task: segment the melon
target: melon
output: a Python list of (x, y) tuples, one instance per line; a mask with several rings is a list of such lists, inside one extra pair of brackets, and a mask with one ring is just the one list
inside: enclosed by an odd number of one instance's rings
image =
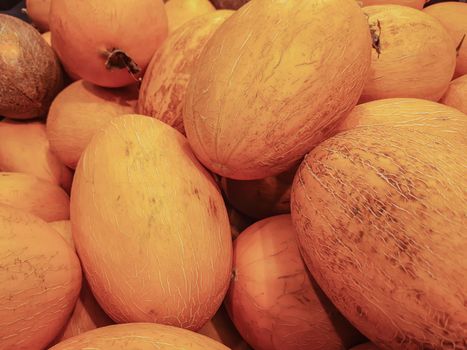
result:
[(363, 8), (364, 12), (368, 15), (373, 34), (374, 45), (370, 73), (361, 97), (361, 102), (389, 98), (396, 98), (411, 97), (438, 101), (446, 91), (452, 78), (456, 63), (456, 51), (448, 33), (437, 20), (421, 11), (404, 6), (392, 5), (377, 5)]
[(75, 252), (47, 223), (35, 216), (7, 206), (0, 205), (0, 296), (0, 349), (31, 350), (41, 350), (45, 348), (61, 329), (69, 316), (77, 299), (81, 285), (81, 272), (80, 263)]
[(165, 9), (167, 14), (168, 24), (168, 29), (170, 33), (184, 24), (195, 18), (210, 12), (214, 12), (215, 10), (214, 6), (207, 0), (170, 0), (165, 3)]
[(0, 203), (4, 204), (35, 215), (48, 222), (68, 219), (70, 214), (69, 203), (69, 198), (65, 191), (61, 188), (48, 182), (31, 175), (22, 173), (0, 172)]
[(296, 175), (292, 189), (291, 209), (301, 251), (308, 268), (323, 290), (344, 316), (376, 345), (384, 349), (461, 349), (465, 347), (467, 316), (465, 300), (465, 287), (467, 283), (467, 232), (464, 227), (467, 220), (467, 179), (465, 175), (465, 164), (467, 119), (464, 114), (452, 108), (428, 101), (411, 99), (378, 101), (357, 106), (349, 117), (353, 126), (324, 141), (307, 155)]
[(392, 4), (397, 5), (406, 6), (422, 10), (426, 0), (356, 0), (359, 1), (362, 5), (363, 6), (384, 5)]
[(254, 180), (276, 175), (288, 169), (316, 144), (321, 141), (338, 121), (346, 116), (355, 105), (361, 93), (370, 65), (371, 46), (368, 22), (355, 0), (297, 1), (281, 1), (255, 0), (244, 5), (222, 24), (207, 43), (193, 71), (187, 92), (184, 110), (184, 126), (190, 144), (199, 160), (212, 171), (222, 176), (239, 180)]
[(251, 0), (210, 0), (213, 5), (218, 9), (228, 9), (237, 10), (242, 6)]
[(44, 116), (56, 94), (61, 90), (63, 83), (63, 74), (59, 62), (52, 49), (43, 39), (35, 28), (21, 20), (12, 16), (0, 14), (0, 70), (1, 74), (0, 85), (0, 115), (10, 118), (21, 119), (27, 119)]
[(41, 34), (41, 35), (43, 38), (47, 43), (47, 44), (51, 46), (51, 33), (52, 32), (48, 31)]
[(224, 10), (213, 12), (192, 20), (171, 34), (157, 53), (153, 57), (143, 79), (138, 102), (138, 113), (156, 118), (175, 128), (185, 134), (183, 123), (183, 105), (189, 80), (195, 63), (199, 57), (205, 44), (218, 27), (231, 15), (231, 11)]
[(230, 228), (227, 213), (220, 191), (211, 177), (194, 156), (185, 137), (174, 129), (156, 119), (135, 115), (127, 115), (112, 120), (108, 126), (94, 136), (79, 161), (72, 190), (71, 217), (73, 236), (88, 281), (94, 295), (107, 314), (117, 323), (134, 322), (152, 322), (172, 325), (197, 331), (215, 314), (225, 295), (231, 275), (232, 247)]
[(458, 77), (467, 74), (467, 19), (467, 4), (461, 2), (450, 1), (432, 5), (425, 8), (424, 12), (429, 15), (434, 17), (442, 23), (449, 33), (457, 50), (457, 60), (455, 73), (454, 77)]
[(39, 31), (44, 32), (49, 31), (49, 18), (50, 8), (52, 0), (26, 0), (26, 7), (27, 13), (30, 18)]
[(70, 191), (73, 174), (65, 165), (63, 165), (56, 155), (51, 152), (49, 142), (47, 138), (45, 125), (39, 122), (21, 123), (6, 119), (0, 122), (0, 138), (1, 142), (0, 153), (0, 171), (26, 173), (36, 176), (41, 179), (62, 187), (67, 191)]
[(107, 125), (112, 119), (124, 114), (133, 113), (138, 96), (135, 86), (117, 89), (108, 89), (99, 87), (85, 81), (80, 80), (71, 84), (60, 93), (52, 103), (47, 120), (46, 129), (51, 149), (58, 158), (67, 166), (74, 169), (83, 151), (95, 133)]
[(225, 303), (230, 316), (241, 335), (256, 350), (340, 350), (359, 343), (361, 336), (342, 316), (333, 306), (309, 275), (301, 256), (296, 240), (296, 235), (290, 215), (279, 215), (262, 220), (247, 228), (234, 242), (234, 264), (233, 277)]
[(62, 342), (49, 349), (52, 350), (70, 350), (95, 349), (130, 350), (128, 349), (149, 350), (171, 350), (175, 349), (192, 350), (227, 350), (228, 348), (221, 344), (205, 336), (186, 330), (174, 327), (164, 325), (149, 323), (132, 323), (130, 324), (124, 324), (108, 326), (87, 332)]
[(68, 0), (66, 1), (53, 1), (50, 10), (50, 30), (52, 34), (52, 46), (57, 53), (65, 69), (72, 76), (78, 76), (94, 84), (106, 87), (118, 87), (130, 85), (140, 78), (152, 56), (167, 36), (167, 18), (163, 2), (159, 0), (108, 0), (104, 1), (84, 0)]
[(466, 114), (467, 114), (467, 74), (453, 80), (450, 84), (448, 89), (443, 97), (440, 102), (446, 105), (453, 107)]

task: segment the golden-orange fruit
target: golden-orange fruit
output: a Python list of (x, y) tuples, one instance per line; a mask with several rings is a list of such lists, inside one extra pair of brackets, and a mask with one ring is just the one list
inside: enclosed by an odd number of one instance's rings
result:
[(183, 108), (187, 87), (194, 65), (198, 59), (207, 41), (218, 28), (233, 12), (225, 10), (209, 13), (191, 21), (172, 33), (151, 60), (141, 86), (138, 103), (138, 113), (156, 118), (172, 126), (184, 134), (183, 117)]
[(467, 115), (467, 74), (456, 79), (451, 82), (447, 91), (443, 97), (440, 102), (446, 105), (451, 106), (461, 111)]
[(242, 180), (258, 179), (279, 174), (288, 169), (317, 143), (327, 136), (330, 129), (351, 110), (358, 100), (369, 69), (371, 50), (368, 22), (355, 0), (301, 1), (281, 1), (255, 0), (244, 5), (222, 24), (207, 43), (194, 69), (187, 92), (184, 114), (185, 129), (191, 146), (202, 163), (214, 172), (226, 177)]
[(233, 277), (225, 303), (233, 322), (244, 339), (256, 350), (340, 350), (359, 343), (361, 336), (342, 316), (333, 306), (309, 275), (301, 256), (296, 241), (296, 235), (290, 215), (280, 215), (259, 221), (248, 228), (234, 241), (234, 268)]
[(350, 321), (376, 345), (384, 349), (444, 349), (448, 343), (451, 349), (464, 349), (467, 312), (464, 298), (467, 281), (467, 233), (465, 226), (467, 219), (467, 179), (465, 175), (465, 164), (467, 119), (464, 114), (452, 108), (428, 101), (408, 99), (394, 101), (377, 101), (357, 106), (349, 117), (358, 121), (352, 129), (340, 133), (326, 140), (308, 154), (296, 175), (292, 189), (292, 216), (303, 256), (311, 273), (331, 300)]
[(361, 97), (361, 102), (388, 98), (409, 97), (426, 99), (436, 101), (440, 99), (447, 89), (455, 68), (456, 55), (455, 48), (448, 33), (437, 20), (421, 11), (404, 6), (392, 5), (380, 5), (362, 8), (369, 17), (369, 22), (377, 42), (373, 50), (370, 74)]
[(467, 4), (459, 2), (450, 1), (429, 6), (424, 9), (424, 12), (438, 19), (447, 30), (453, 40), (455, 47), (459, 47), (456, 66), (456, 69), (454, 77), (458, 77), (467, 74), (467, 16)]
[(71, 228), (71, 224), (70, 220), (61, 220), (57, 221), (49, 222), (49, 225), (58, 232), (73, 249), (75, 249), (74, 241), (73, 240)]
[(4, 204), (35, 215), (48, 222), (68, 219), (70, 212), (70, 204), (69, 197), (63, 189), (46, 181), (39, 179), (32, 175), (20, 173), (0, 172), (0, 203)]
[(132, 87), (117, 89), (107, 89), (96, 86), (82, 80), (80, 80), (71, 84), (60, 93), (52, 103), (47, 120), (47, 136), (49, 140), (51, 149), (63, 163), (71, 168), (75, 168), (81, 154), (95, 133), (107, 125), (112, 119), (121, 115), (134, 112), (137, 96), (136, 88)]
[(46, 32), (45, 32), (41, 34), (45, 41), (51, 46), (51, 33), (52, 32), (48, 31)]
[(0, 205), (0, 333), (0, 350), (41, 350), (45, 348), (64, 325), (72, 310), (77, 299), (81, 285), (81, 270), (79, 261), (75, 252), (47, 223), (33, 215), (5, 206)]
[(362, 5), (363, 6), (384, 5), (392, 4), (397, 5), (406, 6), (418, 9), (422, 9), (426, 1), (427, 0), (356, 0), (359, 1)]
[(243, 340), (230, 319), (224, 307), (222, 305), (221, 307), (211, 320), (202, 327), (198, 332), (199, 333), (209, 337), (225, 345), (233, 350), (251, 350), (247, 343)]
[(26, 123), (21, 123), (4, 119), (6, 120), (0, 121), (0, 138), (1, 142), (0, 153), (0, 171), (27, 173), (62, 187), (67, 191), (70, 189), (72, 180), (72, 173), (66, 166), (62, 164), (56, 156), (51, 152), (49, 142), (46, 135), (45, 125), (38, 122)]
[(108, 326), (84, 333), (76, 337), (69, 339), (54, 346), (49, 350), (81, 350), (85, 349), (120, 350), (128, 350), (132, 349), (143, 350), (173, 350), (177, 349), (190, 350), (229, 350), (225, 346), (205, 336), (186, 330), (169, 326), (151, 323), (132, 323), (130, 324), (124, 324)]
[(50, 13), (50, 28), (52, 35), (52, 46), (57, 53), (67, 71), (97, 85), (108, 87), (119, 87), (135, 83), (135, 75), (139, 75), (146, 67), (152, 56), (167, 36), (167, 18), (163, 2), (159, 0), (107, 0), (103, 1), (83, 0), (69, 0), (65, 1), (52, 1)]
[(45, 32), (49, 30), (49, 17), (51, 2), (53, 0), (26, 0), (26, 4), (27, 14), (31, 19), (34, 24), (41, 32)]
[(214, 6), (207, 0), (170, 0), (165, 3), (165, 8), (167, 15), (169, 32), (172, 32), (184, 24), (193, 19), (200, 16), (210, 12), (214, 12), (215, 10)]
[(231, 234), (226, 209), (220, 192), (212, 178), (193, 155), (186, 138), (174, 129), (156, 119), (135, 115), (128, 115), (115, 119), (103, 130), (94, 136), (82, 156), (78, 165), (72, 190), (71, 215), (73, 237), (89, 283), (96, 298), (108, 315), (117, 322), (153, 322), (173, 325), (194, 330), (201, 328), (216, 312), (222, 301), (227, 290), (231, 272), (232, 250)]

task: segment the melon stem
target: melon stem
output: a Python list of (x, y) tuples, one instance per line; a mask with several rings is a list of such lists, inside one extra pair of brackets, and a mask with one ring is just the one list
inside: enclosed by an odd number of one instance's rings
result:
[(108, 70), (117, 69), (127, 69), (130, 74), (138, 81), (137, 75), (141, 72), (141, 68), (135, 63), (133, 59), (129, 56), (122, 50), (114, 48), (110, 51), (107, 51), (106, 54), (107, 60), (106, 58), (105, 66)]

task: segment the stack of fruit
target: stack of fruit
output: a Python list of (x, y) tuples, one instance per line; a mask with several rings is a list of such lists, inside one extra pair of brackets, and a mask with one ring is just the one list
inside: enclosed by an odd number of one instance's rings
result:
[(467, 3), (447, 2), (422, 9), (425, 0), (213, 0), (28, 0), (26, 10), (36, 27), (6, 15), (0, 15), (0, 162), (0, 350), (171, 349), (339, 350), (344, 349), (467, 349), (467, 179), (465, 175), (467, 135)]

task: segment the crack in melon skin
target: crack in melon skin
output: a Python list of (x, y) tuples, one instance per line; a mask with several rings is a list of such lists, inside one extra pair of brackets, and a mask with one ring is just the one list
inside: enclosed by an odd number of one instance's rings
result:
[[(353, 116), (358, 123), (320, 144), (305, 159), (295, 179), (292, 191), (292, 215), (307, 266), (330, 299), (356, 327), (382, 349), (465, 349), (467, 317), (467, 296), (465, 290), (467, 271), (465, 256), (467, 250), (466, 221), (467, 182), (465, 176), (465, 155), (467, 148), (465, 133), (467, 127), (465, 115), (451, 108), (427, 101), (407, 99), (413, 108), (418, 105), (419, 113), (407, 112), (403, 122), (404, 100), (396, 111), (396, 119), (391, 127), (391, 112), (388, 101), (377, 101), (356, 107)], [(438, 106), (438, 117), (430, 118), (429, 109)]]

